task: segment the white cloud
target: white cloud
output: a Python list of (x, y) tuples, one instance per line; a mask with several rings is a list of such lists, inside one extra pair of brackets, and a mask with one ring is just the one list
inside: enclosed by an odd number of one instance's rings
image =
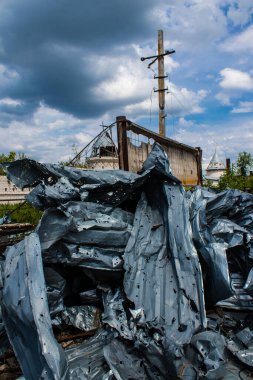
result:
[(2, 105), (14, 107), (22, 104), (22, 102), (23, 101), (14, 99), (8, 98), (4, 98), (0, 99), (0, 105)]
[[(204, 113), (204, 108), (200, 105), (202, 100), (207, 96), (207, 91), (203, 90), (199, 90), (197, 93), (186, 88), (179, 88), (174, 84), (170, 82), (169, 89), (169, 93), (165, 97), (165, 111), (168, 115), (179, 116), (184, 116), (186, 115)], [(157, 93), (154, 93), (152, 89), (149, 97), (140, 102), (136, 103), (131, 103), (124, 107), (124, 111), (129, 117), (137, 119), (146, 117), (151, 116), (159, 111), (158, 102), (158, 98)], [(182, 124), (183, 120), (190, 125), (190, 120), (189, 122), (182, 118), (181, 117)]]
[[(154, 71), (157, 75), (157, 64), (152, 65), (152, 70), (148, 70), (147, 66), (150, 60), (141, 62), (140, 57), (147, 56), (155, 54), (155, 48), (148, 44), (141, 46), (137, 44), (130, 47), (134, 52), (133, 56), (121, 57), (120, 64), (118, 56), (109, 58), (103, 57), (96, 59), (96, 72), (101, 73), (105, 71), (108, 75), (93, 89), (93, 93), (102, 101), (104, 100), (121, 103), (121, 112), (126, 113), (129, 117), (134, 118), (148, 117), (152, 113), (158, 112), (158, 106), (157, 93), (154, 94), (153, 89), (158, 87), (157, 79), (154, 79)], [(178, 116), (205, 112), (200, 103), (207, 95), (207, 91), (202, 89), (196, 92), (192, 91), (187, 88), (181, 88), (170, 82), (168, 86), (166, 81), (165, 85), (169, 87), (169, 94), (166, 94), (166, 113)], [(180, 66), (172, 57), (166, 57), (165, 62), (165, 71), (170, 73)], [(117, 112), (119, 106), (115, 105), (113, 110)]]
[[(95, 135), (100, 131), (99, 124), (114, 121), (117, 114), (124, 114), (132, 120), (140, 118), (148, 120), (150, 113), (157, 116), (158, 108), (157, 94), (152, 93), (152, 103), (150, 99), (152, 88), (157, 86), (157, 81), (153, 79), (153, 72), (147, 69), (148, 61), (141, 62), (139, 57), (157, 54), (157, 29), (163, 28), (165, 49), (176, 48), (177, 54), (165, 58), (165, 71), (173, 74), (169, 88), (170, 93), (166, 95), (166, 112), (171, 118), (179, 117), (180, 136), (193, 146), (198, 145), (211, 148), (208, 157), (213, 153), (213, 141), (204, 126), (194, 133), (197, 127), (193, 121), (187, 119), (187, 115), (199, 114), (198, 121), (201, 113), (208, 119), (208, 100), (210, 100), (210, 112), (224, 112), (221, 118), (231, 117), (228, 109), (219, 110), (218, 106), (203, 88), (207, 88), (208, 82), (216, 98), (224, 105), (231, 106), (231, 99), (239, 98), (245, 90), (249, 97), (247, 102), (241, 102), (230, 112), (240, 114), (252, 111), (252, 96), (249, 92), (253, 90), (253, 72), (249, 54), (240, 54), (253, 52), (253, 25), (244, 29), (252, 12), (252, 0), (186, 0), (181, 2), (177, 0), (157, 0), (154, 4), (150, 17), (149, 28), (144, 25), (140, 19), (140, 30), (132, 31), (126, 39), (117, 40), (107, 48), (107, 37), (102, 35), (98, 36), (97, 44), (90, 50), (85, 48), (85, 42), (80, 51), (85, 52), (81, 66), (85, 77), (80, 76), (80, 80), (91, 96), (91, 104), (94, 93), (96, 103), (107, 104), (107, 113), (101, 117), (87, 120), (72, 116), (41, 104), (31, 119), (24, 122), (11, 121), (8, 128), (0, 129), (0, 151), (18, 150), (44, 161), (56, 161), (66, 159), (72, 155), (71, 146), (76, 143), (80, 149)], [(0, 83), (5, 92), (1, 88), (0, 103), (9, 112), (7, 121), (17, 118), (18, 110), (13, 110), (13, 117), (11, 107), (19, 106), (19, 99), (10, 99), (13, 92), (12, 84), (30, 72), (20, 71), (20, 76), (13, 68), (19, 69), (14, 56), (11, 66), (0, 65)], [(222, 143), (239, 147), (245, 140), (238, 138), (235, 127), (232, 134), (228, 129), (226, 136), (221, 133)], [(74, 54), (76, 41), (70, 39), (67, 51), (65, 43), (63, 52), (70, 51), (73, 61), (77, 56), (79, 64), (81, 55)], [(23, 105), (36, 88), (37, 84), (34, 80), (31, 85), (23, 94)], [(48, 91), (45, 85), (36, 99), (46, 99), (43, 91)], [(234, 68), (230, 68), (232, 56), (223, 51), (237, 53), (233, 58)], [(24, 50), (22, 61), (28, 57), (32, 50)], [(220, 80), (214, 81), (221, 67), (225, 67), (220, 73)], [(225, 40), (221, 47), (222, 51), (217, 51), (218, 43)], [(38, 62), (48, 58), (38, 56)], [(101, 42), (105, 44), (103, 49), (98, 49)], [(230, 32), (237, 34), (227, 39)], [(64, 82), (64, 76), (59, 73), (60, 79)], [(80, 93), (73, 93), (73, 100)], [(91, 92), (89, 86), (96, 83)], [(157, 72), (155, 63), (151, 68)], [(91, 81), (84, 79), (90, 75)], [(227, 14), (222, 7), (226, 6)], [(218, 128), (224, 129), (221, 123)], [(219, 90), (213, 88), (218, 85)], [(51, 41), (54, 36), (49, 36)], [(64, 73), (64, 63), (62, 67)]]
[(19, 76), (19, 74), (14, 70), (9, 69), (8, 67), (2, 64), (0, 64), (0, 81), (1, 85), (0, 89), (1, 91), (4, 87), (5, 86), (11, 83), (16, 80)]
[[(172, 138), (176, 140), (192, 146), (201, 146), (203, 153), (203, 162), (209, 162), (210, 158), (213, 154), (216, 147), (228, 158), (232, 158), (230, 159), (235, 162), (238, 153), (244, 151), (253, 153), (253, 120), (250, 118), (242, 118), (240, 119), (236, 118), (236, 120), (230, 119), (229, 122), (221, 124), (217, 123), (213, 123), (211, 126), (207, 124), (203, 125), (194, 124), (194, 128), (179, 128)], [(239, 124), (241, 128), (237, 128)]]
[[(127, 106), (129, 102), (135, 101), (142, 102), (150, 92), (153, 87), (157, 85), (157, 80), (154, 81), (154, 72), (157, 72), (157, 63), (151, 66), (152, 70), (146, 69), (151, 60), (148, 60), (143, 62), (139, 59), (142, 57), (156, 54), (155, 47), (147, 46), (142, 47), (139, 45), (135, 44), (130, 46), (130, 55), (128, 56), (105, 57), (105, 56), (93, 59), (96, 73), (106, 78), (102, 80), (92, 89), (93, 94), (101, 100), (120, 101), (125, 101)], [(171, 73), (171, 72), (179, 67), (179, 63), (175, 61), (172, 57), (166, 57), (165, 62), (165, 72)]]
[(130, 104), (124, 107), (124, 111), (129, 117), (138, 118), (144, 117), (148, 115), (151, 112), (157, 112), (158, 110), (158, 105), (156, 100), (154, 105), (153, 103), (152, 105), (151, 99), (146, 98), (144, 101), (137, 103)]
[(204, 89), (195, 92), (186, 88), (180, 88), (170, 82), (169, 90), (170, 96), (168, 96), (167, 107), (167, 113), (177, 116), (183, 116), (191, 114), (199, 114), (205, 112), (204, 108), (200, 105), (201, 101), (207, 96), (208, 92)]
[(187, 127), (185, 128), (192, 127), (194, 124), (195, 123), (191, 120), (186, 120), (185, 118), (181, 117), (180, 116), (178, 123), (179, 126), (182, 127)]
[(253, 37), (253, 25), (251, 25), (245, 30), (235, 36), (232, 37), (228, 39), (222, 44), (221, 45), (221, 49), (224, 51), (234, 53), (236, 54), (246, 52), (247, 54), (249, 53), (253, 53), (253, 43), (252, 45)]
[(251, 102), (243, 101), (239, 103), (239, 107), (235, 108), (233, 108), (231, 112), (234, 113), (252, 113), (253, 111), (253, 102)]
[(249, 21), (250, 21), (253, 11), (253, 7), (252, 2), (251, 0), (240, 0), (236, 1), (232, 1), (229, 3), (231, 3), (227, 14), (228, 18), (232, 21), (235, 26), (240, 26), (244, 25)]
[(19, 77), (19, 74), (14, 70), (9, 69), (8, 67), (2, 64), (0, 64), (0, 74), (1, 76), (5, 76), (9, 78), (15, 78)]
[(145, 72), (143, 66), (138, 60), (127, 57), (121, 57), (119, 64), (119, 57), (115, 58), (110, 58), (109, 61), (105, 59), (98, 61), (98, 68), (103, 71), (103, 66), (110, 65), (110, 75), (102, 81), (93, 89), (93, 93), (102, 100), (104, 99), (113, 101), (122, 100), (138, 99), (140, 100), (145, 96), (152, 85), (148, 71)]
[(221, 76), (222, 78), (219, 84), (223, 89), (228, 90), (236, 90), (249, 91), (253, 90), (253, 78), (251, 77), (249, 73), (234, 69), (230, 68), (224, 68), (224, 69), (220, 71)]
[(227, 94), (220, 92), (219, 93), (215, 95), (215, 98), (220, 101), (221, 104), (226, 106), (230, 106), (231, 105), (230, 96)]
[(214, 0), (210, 1), (196, 0), (189, 0), (179, 4), (178, 0), (176, 1), (169, 1), (170, 6), (159, 7), (153, 14), (153, 19), (157, 18), (160, 22), (161, 27), (166, 31), (168, 31), (168, 35), (172, 37), (172, 42), (175, 38), (181, 45), (181, 50), (193, 51), (204, 48), (206, 50), (214, 45), (214, 43), (227, 35), (227, 18), (220, 6), (223, 1), (218, 1)]
[[(30, 121), (22, 122), (13, 121), (7, 128), (0, 128), (0, 152), (7, 153), (10, 151), (22, 152), (32, 158), (45, 162), (51, 162), (66, 161), (70, 159), (74, 154), (72, 150), (74, 144), (79, 152), (89, 141), (101, 131), (101, 120), (91, 119), (82, 120), (49, 107), (42, 103)], [(105, 124), (112, 121), (111, 115), (103, 115)]]

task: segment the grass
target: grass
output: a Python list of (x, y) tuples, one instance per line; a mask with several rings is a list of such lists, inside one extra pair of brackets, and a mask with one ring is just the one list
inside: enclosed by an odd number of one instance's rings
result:
[(37, 225), (42, 215), (42, 212), (36, 209), (26, 202), (25, 204), (20, 207), (18, 206), (21, 204), (0, 204), (0, 218), (4, 215), (9, 211), (11, 211), (12, 212), (10, 216), (13, 223), (30, 223), (36, 225)]

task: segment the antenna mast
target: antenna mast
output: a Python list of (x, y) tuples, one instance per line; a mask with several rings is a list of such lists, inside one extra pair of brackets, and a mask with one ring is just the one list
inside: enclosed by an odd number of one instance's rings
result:
[(153, 56), (147, 57), (141, 57), (141, 61), (148, 59), (154, 59), (150, 64), (149, 62), (148, 68), (158, 60), (158, 76), (154, 76), (154, 79), (158, 79), (158, 89), (153, 91), (158, 92), (159, 112), (159, 134), (164, 137), (166, 136), (165, 120), (166, 116), (164, 111), (165, 105), (165, 91), (169, 90), (165, 86), (165, 79), (168, 76), (164, 74), (164, 56), (169, 55), (175, 53), (175, 50), (168, 50), (164, 51), (163, 35), (163, 31), (159, 29), (158, 34), (158, 54)]

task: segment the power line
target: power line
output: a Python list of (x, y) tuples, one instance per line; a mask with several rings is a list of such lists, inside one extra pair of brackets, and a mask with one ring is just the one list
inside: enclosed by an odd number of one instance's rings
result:
[(188, 112), (189, 112), (189, 108), (188, 108), (181, 102), (173, 91), (171, 91), (171, 93), (182, 107)]

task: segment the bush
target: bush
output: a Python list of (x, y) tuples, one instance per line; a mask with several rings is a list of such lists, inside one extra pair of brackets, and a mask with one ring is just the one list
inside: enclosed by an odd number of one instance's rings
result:
[(219, 181), (219, 184), (217, 190), (222, 191), (229, 188), (233, 189), (237, 189), (242, 191), (246, 191), (252, 193), (253, 193), (253, 176), (247, 176), (237, 175), (233, 173), (227, 173), (221, 177)]
[(42, 212), (34, 208), (30, 205), (30, 204), (26, 203), (25, 204), (21, 206), (21, 204), (0, 204), (0, 218), (5, 215), (8, 211), (13, 211), (10, 216), (13, 223), (30, 223), (36, 225), (37, 225), (42, 215)]

